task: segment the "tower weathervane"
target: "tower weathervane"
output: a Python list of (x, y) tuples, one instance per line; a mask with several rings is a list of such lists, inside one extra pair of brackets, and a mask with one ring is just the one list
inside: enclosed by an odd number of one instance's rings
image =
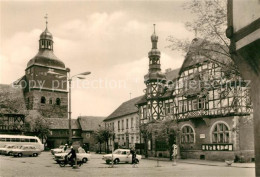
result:
[(46, 14), (44, 18), (46, 19), (46, 27), (47, 29), (48, 21), (48, 14)]

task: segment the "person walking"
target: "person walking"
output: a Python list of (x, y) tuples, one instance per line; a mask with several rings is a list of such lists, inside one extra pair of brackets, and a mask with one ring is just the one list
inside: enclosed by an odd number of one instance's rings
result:
[(135, 165), (136, 163), (136, 152), (133, 146), (130, 151), (130, 152), (132, 156), (132, 164)]

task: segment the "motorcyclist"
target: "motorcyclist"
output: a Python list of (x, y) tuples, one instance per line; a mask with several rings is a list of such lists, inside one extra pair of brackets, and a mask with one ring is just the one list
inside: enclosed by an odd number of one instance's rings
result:
[(73, 161), (75, 159), (76, 161), (76, 152), (72, 146), (71, 145), (71, 150), (68, 154), (68, 156), (71, 154), (70, 158), (69, 156), (69, 161)]

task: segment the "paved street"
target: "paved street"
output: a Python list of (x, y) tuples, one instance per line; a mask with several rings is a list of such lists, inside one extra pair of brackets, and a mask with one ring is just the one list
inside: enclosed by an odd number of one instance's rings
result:
[(186, 163), (182, 162), (177, 164), (177, 166), (172, 166), (172, 162), (168, 161), (160, 161), (160, 167), (156, 167), (158, 163), (154, 160), (143, 159), (137, 168), (133, 168), (131, 164), (120, 164), (115, 166), (115, 168), (111, 168), (101, 160), (102, 155), (96, 154), (92, 154), (92, 159), (86, 164), (85, 164), (78, 169), (73, 169), (69, 166), (61, 168), (52, 158), (51, 152), (43, 152), (40, 156), (36, 158), (32, 157), (27, 157), (17, 158), (5, 156), (0, 156), (0, 176), (6, 177), (7, 176), (66, 176), (111, 176), (129, 176), (133, 177), (141, 176), (139, 177), (154, 176), (185, 176), (189, 177), (202, 176), (226, 176), (247, 177), (254, 176), (254, 168), (227, 167), (225, 166), (202, 165), (191, 163)]

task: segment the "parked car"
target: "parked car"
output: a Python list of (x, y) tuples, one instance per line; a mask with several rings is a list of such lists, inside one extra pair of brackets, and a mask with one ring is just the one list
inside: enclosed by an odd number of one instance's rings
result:
[(15, 145), (11, 144), (8, 144), (4, 145), (4, 146), (0, 148), (0, 154), (3, 154), (3, 151), (7, 149), (7, 148), (11, 148)]
[(22, 147), (18, 149), (14, 149), (11, 151), (12, 155), (16, 157), (16, 156), (20, 157), (25, 156), (31, 156), (36, 157), (41, 154), (41, 150), (36, 148), (35, 146), (31, 145), (22, 145), (24, 146), (20, 146)]
[(5, 155), (10, 155), (8, 156), (12, 155), (12, 151), (15, 149), (17, 149), (21, 148), (21, 145), (13, 145), (9, 146), (3, 150), (2, 149), (2, 154)]
[[(84, 163), (85, 163), (90, 160), (91, 156), (91, 154), (90, 153), (86, 153), (84, 149), (83, 148), (79, 148), (77, 154), (76, 152), (77, 159), (83, 162)], [(58, 153), (54, 155), (54, 160), (58, 163), (65, 160), (65, 156), (67, 156), (71, 149), (67, 149), (64, 153)]]
[(53, 155), (57, 153), (63, 153), (64, 151), (65, 145), (60, 145), (59, 148), (57, 148), (51, 149), (52, 156)]
[[(130, 153), (130, 149), (118, 149), (113, 152), (113, 158), (114, 164), (117, 164), (122, 162), (125, 163), (132, 163), (132, 154)], [(108, 164), (111, 162), (112, 162), (112, 154), (106, 154), (108, 155), (104, 155), (102, 159)], [(141, 155), (136, 155), (136, 163), (140, 163), (139, 162), (141, 159)]]

